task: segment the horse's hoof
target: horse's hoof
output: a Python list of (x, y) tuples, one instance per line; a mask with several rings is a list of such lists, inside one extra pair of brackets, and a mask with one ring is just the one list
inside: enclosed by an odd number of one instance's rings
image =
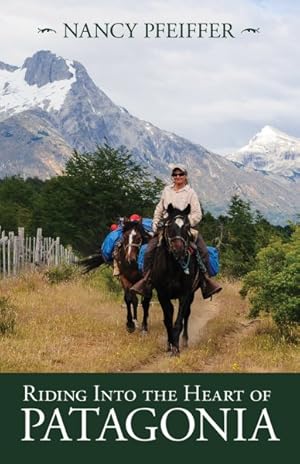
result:
[(183, 339), (182, 344), (183, 348), (187, 348), (188, 346), (188, 340)]
[(139, 326), (138, 321), (135, 319), (133, 319), (133, 321), (135, 328), (138, 328)]
[(132, 325), (127, 325), (127, 329), (128, 333), (133, 333), (135, 330), (135, 325), (134, 324)]
[(175, 346), (174, 345), (172, 346), (171, 355), (172, 357), (177, 356), (181, 355), (180, 354), (179, 349)]
[(166, 351), (168, 352), (166, 353), (170, 353), (172, 350), (172, 344), (170, 343), (168, 343)]

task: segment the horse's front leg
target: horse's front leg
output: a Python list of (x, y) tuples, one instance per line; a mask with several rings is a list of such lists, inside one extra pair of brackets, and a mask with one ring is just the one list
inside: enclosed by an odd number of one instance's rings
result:
[(152, 297), (152, 293), (151, 291), (151, 296), (143, 297), (142, 300), (143, 312), (142, 331), (143, 333), (147, 333), (148, 331), (148, 319), (150, 302)]
[(191, 311), (191, 305), (194, 299), (194, 294), (193, 294), (188, 305), (186, 312), (184, 316), (183, 323), (183, 336), (182, 334), (183, 342), (183, 347), (185, 347), (185, 349), (188, 345), (188, 323)]
[(131, 306), (132, 300), (132, 296), (130, 291), (129, 288), (125, 289), (124, 298), (124, 299), (127, 309), (127, 324), (126, 324), (128, 333), (131, 333), (135, 331), (136, 326), (133, 319), (132, 315)]
[(157, 290), (158, 299), (163, 311), (164, 315), (164, 324), (166, 328), (168, 337), (168, 346), (167, 350), (173, 352), (173, 345), (174, 347), (173, 338), (173, 321), (174, 307), (172, 303), (169, 298), (166, 297), (158, 291)]
[(138, 303), (138, 298), (135, 292), (131, 291), (130, 292), (131, 297), (131, 301), (133, 308), (133, 321), (135, 325), (135, 328), (139, 327), (138, 326), (137, 315)]
[(185, 331), (184, 335), (186, 344), (187, 344), (188, 337), (187, 328), (188, 320), (190, 313), (190, 307), (191, 295), (185, 295), (179, 298), (179, 307), (177, 317), (174, 326), (173, 331), (173, 335), (174, 347), (173, 354), (179, 354), (179, 338), (183, 328), (183, 322), (185, 319)]

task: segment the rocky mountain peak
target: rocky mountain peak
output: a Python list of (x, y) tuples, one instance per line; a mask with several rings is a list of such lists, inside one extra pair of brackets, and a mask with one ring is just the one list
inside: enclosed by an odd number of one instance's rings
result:
[[(250, 153), (243, 153), (240, 163), (234, 163), (210, 152), (201, 146), (169, 132), (163, 131), (149, 122), (138, 119), (116, 104), (93, 82), (84, 66), (78, 62), (66, 60), (49, 51), (43, 50), (26, 59), (22, 68), (2, 64), (0, 71), (0, 178), (8, 174), (48, 177), (60, 171), (74, 148), (83, 152), (91, 152), (99, 145), (108, 144), (113, 147), (124, 146), (131, 152), (136, 162), (147, 167), (149, 171), (169, 182), (170, 168), (171, 164), (184, 162), (190, 174), (190, 181), (200, 198), (204, 208), (217, 215), (224, 212), (232, 195), (238, 193), (244, 198), (253, 202), (253, 206), (277, 223), (293, 218), (298, 210), (298, 171), (296, 159), (298, 151), (289, 149), (284, 151), (283, 162), (269, 163), (268, 154), (273, 157), (285, 142), (271, 150), (269, 145), (261, 142), (267, 139), (276, 139), (273, 131), (280, 132), (269, 126), (264, 127), (259, 135), (259, 143), (251, 143)], [(246, 169), (249, 164), (264, 173)], [(268, 153), (264, 148), (268, 145)], [(255, 144), (257, 149), (252, 150)]]
[(6, 71), (13, 72), (19, 68), (17, 66), (13, 66), (5, 63), (1, 61), (0, 62), (0, 70), (4, 70)]
[(284, 132), (277, 129), (269, 125), (266, 125), (251, 139), (247, 147), (254, 143), (260, 143), (265, 145), (277, 143), (282, 142), (282, 143), (291, 144), (295, 141), (298, 145), (300, 140), (296, 138), (289, 135)]
[(36, 85), (40, 87), (52, 82), (69, 79), (73, 78), (73, 74), (70, 69), (66, 60), (47, 50), (42, 50), (37, 52), (31, 57), (27, 57), (21, 69), (26, 69), (25, 80), (29, 85)]
[(278, 174), (293, 179), (299, 178), (300, 168), (300, 139), (285, 133), (271, 126), (267, 125), (262, 128), (255, 136), (250, 139), (249, 143), (233, 153), (227, 156), (227, 158), (248, 168)]

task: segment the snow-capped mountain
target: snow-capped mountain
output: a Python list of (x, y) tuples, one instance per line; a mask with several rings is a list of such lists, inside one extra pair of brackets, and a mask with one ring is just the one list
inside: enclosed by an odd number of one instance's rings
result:
[(300, 178), (300, 139), (291, 136), (272, 127), (267, 125), (250, 140), (248, 144), (237, 151), (227, 156), (228, 159), (241, 164), (246, 167), (279, 175), (295, 179)]
[(125, 146), (130, 150), (136, 161), (148, 167), (149, 171), (165, 180), (169, 180), (170, 164), (181, 162), (187, 165), (191, 183), (197, 192), (204, 207), (214, 214), (224, 213), (233, 194), (237, 194), (248, 200), (268, 218), (275, 223), (281, 223), (289, 219), (294, 219), (298, 211), (299, 193), (291, 180), (287, 179), (283, 182), (275, 175), (246, 170), (242, 167), (187, 140), (172, 133), (159, 129), (152, 124), (134, 117), (125, 109), (113, 103), (105, 93), (94, 84), (84, 67), (78, 62), (63, 59), (48, 51), (39, 51), (25, 61), (21, 68), (0, 62), (0, 177), (17, 173), (27, 176), (36, 175), (43, 178), (57, 174), (61, 171), (74, 148), (81, 151), (92, 151), (98, 145), (106, 143), (114, 147)]
[[(52, 68), (52, 63), (47, 63), (49, 68), (47, 74), (43, 68), (43, 61), (28, 58), (25, 62), (22, 68), (7, 67), (2, 62), (0, 64), (1, 114), (6, 117), (10, 115), (25, 111), (34, 107), (38, 107), (46, 111), (59, 111), (62, 106), (67, 95), (76, 79), (75, 76), (75, 69), (70, 61), (65, 61), (61, 59), (53, 62), (54, 66)], [(61, 70), (57, 72), (56, 67), (57, 63)]]

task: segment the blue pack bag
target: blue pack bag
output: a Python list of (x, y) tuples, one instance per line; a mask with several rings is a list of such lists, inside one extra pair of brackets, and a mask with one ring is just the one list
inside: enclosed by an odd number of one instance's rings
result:
[[(107, 262), (111, 262), (113, 259), (112, 253), (117, 242), (122, 236), (122, 227), (115, 230), (110, 232), (105, 238), (102, 244), (101, 248), (101, 252), (103, 257)], [(142, 221), (143, 228), (148, 232), (152, 232), (152, 222), (153, 222), (151, 218), (143, 218)], [(141, 248), (139, 256), (141, 256), (139, 266), (142, 271), (145, 248), (148, 245), (144, 244)]]
[(113, 260), (112, 254), (117, 241), (119, 240), (122, 235), (122, 229), (118, 228), (107, 235), (104, 240), (101, 247), (101, 251), (102, 255), (105, 260), (105, 261), (109, 262)]
[(143, 272), (144, 258), (145, 253), (147, 248), (147, 244), (143, 244), (140, 249), (139, 251), (138, 258), (138, 267), (139, 271)]
[[(138, 267), (139, 271), (143, 272), (144, 258), (145, 253), (147, 248), (147, 243), (141, 246), (138, 256)], [(145, 231), (150, 232), (152, 232), (152, 228), (153, 220), (150, 218), (143, 218), (142, 220), (142, 224)]]
[(211, 246), (207, 246), (208, 251), (209, 255), (209, 261), (210, 267), (209, 272), (210, 276), (214, 276), (217, 275), (220, 269), (219, 258), (219, 253), (217, 248)]
[(153, 221), (151, 218), (143, 218), (142, 221), (143, 229), (144, 227), (145, 231), (150, 232), (152, 231), (152, 227)]

